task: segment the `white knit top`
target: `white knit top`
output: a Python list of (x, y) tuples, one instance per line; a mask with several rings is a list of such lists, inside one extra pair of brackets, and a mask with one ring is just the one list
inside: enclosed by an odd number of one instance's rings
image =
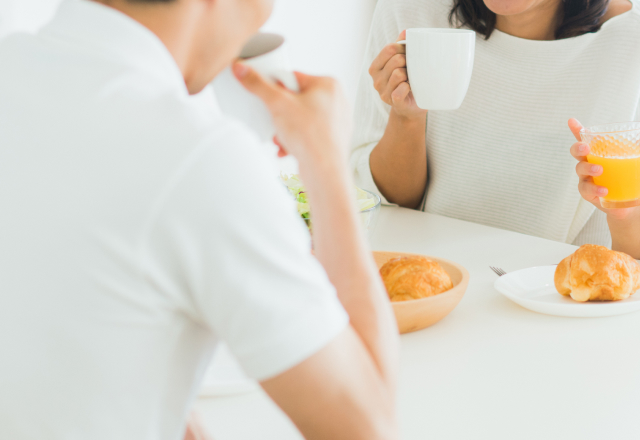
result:
[[(575, 117), (586, 126), (610, 122), (640, 120), (640, 6), (636, 3), (631, 10), (607, 21), (598, 32), (556, 41), (536, 41), (517, 38), (496, 30), (488, 41), (478, 35), (474, 69), (468, 93), (461, 107), (454, 111), (430, 111), (427, 117), (427, 147), (428, 181), (423, 210), (429, 212), (564, 242), (577, 244), (592, 243), (610, 246), (611, 240), (606, 221), (606, 216), (580, 197), (577, 186), (576, 162), (568, 151), (575, 140), (567, 126), (568, 118)], [(381, 195), (372, 179), (369, 163), (370, 154), (383, 135), (391, 108), (382, 102), (367, 71), (373, 59), (385, 45), (394, 42), (403, 29), (419, 27), (449, 27), (450, 0), (379, 0), (372, 25), (356, 102), (356, 131), (351, 161), (358, 185)]]

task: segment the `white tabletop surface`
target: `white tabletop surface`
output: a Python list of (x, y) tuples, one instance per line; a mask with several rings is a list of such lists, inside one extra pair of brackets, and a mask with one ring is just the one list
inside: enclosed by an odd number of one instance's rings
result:
[[(398, 410), (403, 440), (431, 439), (444, 440), (490, 439), (495, 440), (615, 440), (640, 439), (640, 313), (604, 318), (561, 318), (530, 312), (511, 302), (492, 288), (496, 277), (488, 266), (497, 266), (509, 271), (539, 265), (555, 264), (575, 250), (573, 246), (416, 211), (384, 207), (371, 243), (374, 249), (428, 254), (456, 261), (467, 268), (471, 276), (468, 290), (459, 306), (441, 322), (425, 330), (402, 336), (400, 384), (398, 394)], [(215, 439), (302, 440), (301, 436), (284, 415), (261, 391), (229, 397), (200, 398), (196, 406)]]

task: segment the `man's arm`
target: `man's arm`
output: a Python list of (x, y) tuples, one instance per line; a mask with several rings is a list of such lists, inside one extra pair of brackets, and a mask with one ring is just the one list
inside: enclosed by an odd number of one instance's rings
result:
[[(363, 439), (371, 440), (396, 438), (395, 413), (395, 389), (397, 338), (397, 327), (390, 309), (389, 301), (370, 253), (365, 245), (352, 200), (351, 183), (346, 170), (323, 170), (321, 165), (307, 171), (305, 182), (313, 212), (315, 254), (326, 270), (350, 319), (350, 326), (321, 351), (292, 369), (262, 384), (264, 388), (296, 424), (307, 439)], [(324, 174), (326, 178), (320, 176), (309, 179), (314, 172)]]
[(272, 379), (262, 382), (263, 388), (291, 419), (307, 440), (323, 439), (342, 440), (389, 440), (397, 438), (394, 402), (394, 396), (389, 395), (392, 389), (381, 377), (373, 363), (359, 336), (352, 327), (348, 328), (324, 348), (295, 367)]
[(242, 83), (265, 102), (271, 112), (278, 131), (278, 142), (299, 160), (301, 174), (306, 186), (313, 215), (315, 253), (336, 289), (340, 300), (350, 317), (350, 326), (323, 349), (295, 367), (263, 383), (264, 388), (292, 419), (306, 438), (357, 439), (396, 439), (395, 401), (395, 381), (398, 343), (397, 328), (389, 302), (371, 254), (366, 245), (353, 200), (353, 182), (348, 170), (346, 157), (351, 127), (347, 105), (334, 80), (298, 75), (301, 93), (294, 94), (267, 82), (250, 69), (236, 64), (234, 71)]

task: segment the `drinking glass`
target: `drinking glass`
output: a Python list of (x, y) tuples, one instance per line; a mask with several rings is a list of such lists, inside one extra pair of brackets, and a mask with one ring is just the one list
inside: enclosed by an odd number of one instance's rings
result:
[(601, 165), (604, 172), (599, 176), (593, 178), (595, 184), (608, 188), (608, 194), (600, 199), (601, 205), (605, 208), (626, 208), (640, 205), (640, 122), (625, 122), (600, 125), (582, 129), (581, 134), (582, 141), (588, 144), (590, 148), (590, 154), (586, 157), (589, 163)]

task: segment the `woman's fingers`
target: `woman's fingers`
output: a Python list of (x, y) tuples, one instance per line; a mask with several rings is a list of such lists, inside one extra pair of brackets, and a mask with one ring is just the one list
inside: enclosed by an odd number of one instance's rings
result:
[[(369, 72), (373, 80), (373, 84), (375, 89), (384, 103), (393, 107), (397, 114), (403, 116), (413, 118), (424, 116), (427, 111), (419, 108), (411, 92), (410, 86), (408, 82), (406, 51), (405, 45), (395, 43), (385, 47), (372, 63)], [(398, 37), (398, 41), (405, 39), (407, 31), (403, 31)]]
[(579, 191), (582, 197), (586, 200), (595, 203), (599, 206), (598, 198), (606, 196), (608, 192), (607, 188), (596, 185), (593, 181), (593, 177), (597, 177), (603, 174), (603, 167), (600, 165), (590, 163), (586, 161), (586, 154), (588, 154), (588, 145), (578, 142), (572, 146), (571, 151), (573, 156), (579, 161), (576, 167), (576, 172), (580, 180), (579, 187)]
[(394, 106), (400, 105), (400, 104), (404, 103), (407, 97), (411, 92), (411, 88), (407, 82), (401, 82), (398, 86), (391, 94), (391, 100)]
[(382, 71), (391, 58), (398, 54), (405, 54), (405, 46), (400, 44), (393, 43), (385, 46), (372, 63), (369, 69), (369, 74), (374, 77), (381, 71)]
[(577, 120), (572, 118), (568, 123), (570, 129), (577, 141), (570, 149), (572, 156), (579, 161), (576, 167), (576, 172), (580, 179), (578, 188), (581, 196), (586, 200), (592, 203), (601, 210), (602, 208), (598, 198), (605, 197), (608, 193), (608, 189), (604, 187), (595, 184), (593, 178), (602, 175), (604, 168), (600, 165), (592, 164), (587, 161), (587, 156), (590, 151), (589, 145), (581, 141), (580, 131), (584, 128)]
[(571, 155), (578, 161), (586, 161), (587, 156), (590, 151), (589, 145), (585, 143), (581, 142), (576, 142), (578, 143), (573, 144), (570, 150)]
[[(406, 54), (406, 49), (405, 45), (394, 43), (395, 44), (390, 44), (384, 47), (372, 63), (369, 69), (369, 74), (375, 79), (378, 73), (384, 69), (387, 64), (395, 55), (400, 54)], [(397, 41), (405, 40), (406, 36), (406, 29), (400, 33)]]
[(406, 69), (402, 68), (394, 70), (388, 82), (385, 90), (382, 95), (384, 101), (389, 103), (392, 101), (391, 96), (400, 84), (404, 83), (408, 80)]
[(576, 119), (575, 118), (571, 118), (568, 122), (569, 127), (570, 129), (577, 141), (581, 141), (581, 139), (580, 132), (583, 128), (582, 124)]
[(387, 64), (381, 72), (380, 77), (384, 83), (387, 83), (391, 77), (391, 76), (397, 69), (401, 69), (406, 68), (407, 63), (406, 62), (406, 55), (402, 54), (396, 54), (389, 60)]
[(576, 166), (576, 172), (581, 179), (585, 179), (589, 177), (595, 177), (600, 176), (603, 172), (603, 168), (601, 165), (597, 165), (591, 164), (587, 162), (579, 162)]
[(382, 70), (378, 72), (373, 76), (374, 82), (374, 86), (376, 90), (382, 93), (387, 89), (391, 77), (397, 69), (404, 68), (406, 67), (406, 58), (404, 54), (396, 54), (389, 60)]
[(579, 191), (582, 197), (586, 200), (592, 202), (597, 201), (599, 197), (603, 197), (607, 195), (608, 191), (607, 188), (599, 186), (594, 183), (591, 178), (583, 180), (579, 183)]

